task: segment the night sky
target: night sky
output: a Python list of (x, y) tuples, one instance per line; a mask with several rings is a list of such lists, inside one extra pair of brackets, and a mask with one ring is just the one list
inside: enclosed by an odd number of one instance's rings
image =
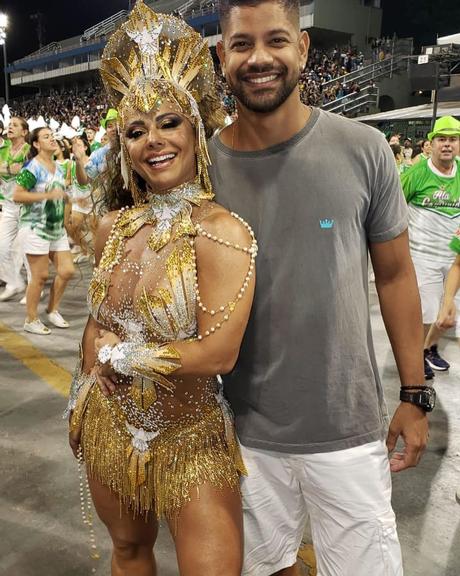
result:
[(37, 12), (42, 12), (45, 31), (44, 44), (81, 34), (83, 30), (120, 11), (128, 8), (128, 0), (1, 0), (0, 5), (0, 10), (8, 14), (11, 26), (7, 32), (7, 46), (9, 63), (38, 49), (38, 40), (35, 28), (36, 24), (30, 19), (30, 15)]
[[(34, 22), (30, 19), (30, 15), (39, 11), (44, 15), (44, 44), (81, 34), (83, 30), (110, 16), (120, 10), (128, 8), (129, 0), (35, 0), (3, 0), (0, 4), (0, 9), (8, 14), (10, 21), (7, 39), (8, 61), (10, 62), (26, 55), (38, 48), (38, 40)], [(460, 2), (456, 0), (383, 0), (384, 16), (383, 35), (392, 35), (395, 31), (400, 37), (415, 36), (418, 45), (436, 43), (436, 34), (445, 35), (460, 32)]]

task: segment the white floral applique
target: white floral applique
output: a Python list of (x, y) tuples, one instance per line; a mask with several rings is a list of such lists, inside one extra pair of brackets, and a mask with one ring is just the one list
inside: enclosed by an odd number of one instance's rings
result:
[(161, 24), (150, 30), (147, 28), (142, 28), (142, 30), (137, 30), (131, 31), (127, 29), (126, 32), (129, 37), (135, 42), (144, 53), (150, 56), (156, 56), (159, 52), (159, 39), (163, 25)]

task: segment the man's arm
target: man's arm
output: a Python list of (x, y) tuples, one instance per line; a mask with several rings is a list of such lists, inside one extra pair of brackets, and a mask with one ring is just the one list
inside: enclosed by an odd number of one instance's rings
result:
[(456, 311), (456, 304), (454, 299), (458, 290), (460, 289), (460, 253), (456, 258), (456, 259), (449, 272), (446, 280), (443, 300), (436, 324), (440, 329), (445, 330), (455, 325)]
[[(375, 279), (382, 315), (391, 344), (400, 377), (402, 386), (424, 386), (423, 349), (424, 336), (420, 300), (415, 273), (409, 250), (407, 230), (395, 238), (386, 242), (370, 244), (370, 252), (375, 275)], [(390, 460), (391, 471), (396, 472), (417, 464), (426, 445), (428, 434), (428, 420), (425, 412), (416, 406), (402, 401), (396, 411), (391, 422), (387, 440), (388, 451), (393, 452), (399, 435), (405, 442), (404, 452), (393, 454)]]

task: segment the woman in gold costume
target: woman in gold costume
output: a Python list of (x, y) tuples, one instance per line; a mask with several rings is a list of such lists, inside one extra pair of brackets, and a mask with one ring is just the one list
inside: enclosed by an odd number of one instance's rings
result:
[[(69, 405), (71, 447), (83, 454), (93, 502), (113, 541), (112, 570), (113, 576), (152, 576), (156, 574), (153, 552), (159, 518), (166, 517), (175, 542), (181, 576), (239, 576), (242, 563), (242, 524), (239, 477), (244, 471), (230, 415), (216, 377), (233, 369), (248, 319), (254, 291), (256, 243), (250, 228), (242, 219), (215, 204), (207, 170), (206, 134), (217, 128), (223, 119), (215, 87), (213, 65), (206, 42), (180, 19), (155, 13), (139, 1), (125, 24), (110, 39), (103, 56), (101, 73), (110, 98), (120, 115), (121, 173), (132, 198), (129, 206), (110, 211), (100, 222), (96, 243), (96, 266), (87, 297), (91, 314), (83, 336), (81, 363), (74, 376)], [(120, 190), (111, 188), (107, 199), (109, 207), (116, 206)]]

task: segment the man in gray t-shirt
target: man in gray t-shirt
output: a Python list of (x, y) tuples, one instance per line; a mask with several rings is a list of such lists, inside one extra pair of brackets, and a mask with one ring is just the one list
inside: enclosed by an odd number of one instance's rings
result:
[[(211, 170), (218, 201), (250, 222), (260, 245), (257, 266), (256, 298), (236, 369), (225, 379), (226, 391), (235, 412), (240, 440), (245, 446), (294, 453), (333, 452), (381, 439), (386, 431), (386, 412), (372, 344), (368, 303), (368, 242), (387, 242), (407, 229), (407, 210), (390, 150), (381, 134), (365, 125), (314, 108), (306, 125), (289, 140), (263, 150), (248, 152), (234, 151), (215, 136), (209, 145), (213, 162)], [(324, 161), (326, 150), (334, 160), (332, 165)], [(355, 144), (349, 148), (343, 145), (349, 138)]]
[(236, 368), (224, 378), (226, 393), (234, 410), (237, 429), (249, 475), (242, 482), (245, 519), (245, 575), (296, 574), (294, 564), (308, 509), (320, 574), (402, 575), (401, 557), (391, 502), (390, 463), (392, 472), (416, 465), (427, 439), (426, 410), (412, 403), (411, 389), (393, 417), (386, 443), (391, 453), (399, 436), (405, 440), (405, 451), (389, 458), (384, 441), (387, 430), (387, 416), (375, 359), (369, 318), (367, 259), (370, 250), (383, 315), (397, 363), (402, 385), (424, 392), (423, 333), (418, 292), (408, 248), (406, 208), (392, 154), (382, 135), (371, 127), (301, 105), (297, 81), (308, 55), (308, 35), (299, 31), (299, 9), (296, 0), (222, 0), (221, 5), (222, 42), (217, 47), (223, 70), (238, 104), (238, 120), (210, 140), (211, 173), (218, 201), (247, 220), (255, 231), (259, 245), (255, 302)]

